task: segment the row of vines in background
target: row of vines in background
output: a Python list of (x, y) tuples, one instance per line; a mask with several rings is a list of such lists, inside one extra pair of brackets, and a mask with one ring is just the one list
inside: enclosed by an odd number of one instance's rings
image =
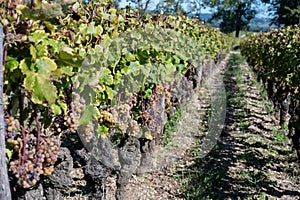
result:
[(300, 79), (300, 29), (297, 25), (293, 27), (285, 27), (278, 30), (272, 30), (267, 33), (263, 33), (255, 34), (243, 40), (241, 44), (241, 54), (246, 57), (249, 64), (253, 67), (254, 71), (258, 74), (258, 78), (264, 83), (268, 92), (270, 98), (273, 102), (275, 106), (275, 112), (280, 120), (280, 125), (289, 125), (289, 134), (293, 141), (299, 157), (300, 159), (300, 102), (299, 104), (300, 97), (299, 93)]
[[(6, 116), (6, 123), (7, 159), (11, 172), (22, 187), (28, 188), (36, 184), (40, 179), (41, 175), (49, 175), (53, 172), (60, 146), (60, 137), (64, 134), (80, 131), (82, 140), (87, 143), (99, 137), (109, 137), (117, 141), (125, 135), (131, 134), (135, 137), (151, 140), (158, 136), (150, 131), (141, 132), (139, 128), (148, 126), (149, 116), (144, 106), (153, 101), (162, 93), (166, 94), (166, 109), (168, 109), (170, 98), (170, 89), (163, 84), (177, 81), (171, 77), (175, 73), (183, 75), (205, 60), (207, 56), (213, 59), (223, 50), (228, 49), (230, 45), (229, 39), (217, 30), (197, 21), (183, 16), (142, 15), (129, 8), (118, 10), (112, 6), (110, 1), (91, 1), (87, 4), (74, 1), (64, 1), (60, 4), (46, 1), (33, 1), (27, 4), (22, 1), (14, 0), (1, 3), (1, 22), (4, 26), (7, 40), (11, 40), (5, 49), (4, 62), (5, 69), (4, 74), (5, 82), (4, 89), (7, 104), (5, 108)], [(136, 77), (144, 77), (138, 89), (128, 89), (129, 85), (134, 87)], [(127, 97), (121, 102), (120, 90)], [(90, 122), (96, 121), (96, 126)]]

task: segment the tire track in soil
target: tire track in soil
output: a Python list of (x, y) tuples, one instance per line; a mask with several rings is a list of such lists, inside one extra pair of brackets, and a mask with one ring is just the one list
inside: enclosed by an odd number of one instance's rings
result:
[[(189, 199), (290, 199), (295, 200), (300, 199), (300, 193), (299, 166), (295, 151), (291, 147), (291, 141), (283, 136), (285, 132), (279, 129), (278, 122), (269, 111), (267, 100), (261, 97), (263, 87), (255, 81), (255, 76), (246, 63), (230, 66), (223, 63), (220, 68), (225, 77), (224, 81), (227, 93), (227, 105), (225, 125), (220, 140), (214, 149), (204, 158), (198, 158), (200, 145), (208, 126), (209, 117), (202, 117), (201, 121), (196, 122), (202, 124), (199, 131), (192, 136), (199, 139), (191, 142), (189, 148), (182, 148), (176, 147), (168, 149), (168, 155), (174, 155), (169, 163), (158, 170), (139, 176), (134, 175), (128, 186), (128, 200)], [(193, 103), (198, 104), (194, 108), (208, 116), (210, 112), (210, 98), (207, 89), (203, 89), (200, 97)], [(115, 177), (109, 177), (107, 190), (108, 194), (107, 199), (114, 199), (113, 194), (115, 186)], [(184, 139), (175, 134), (173, 141), (179, 143)], [(230, 54), (240, 55), (237, 51)], [(162, 152), (167, 150), (158, 149)]]

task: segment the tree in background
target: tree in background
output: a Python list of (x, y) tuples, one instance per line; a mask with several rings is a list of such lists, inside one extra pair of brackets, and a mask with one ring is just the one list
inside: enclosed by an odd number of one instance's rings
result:
[(194, 11), (194, 15), (197, 16), (198, 19), (200, 19), (201, 15), (202, 8), (205, 8), (204, 1), (202, 0), (194, 0), (190, 5), (190, 10)]
[(204, 3), (209, 6), (216, 8), (218, 10), (212, 15), (212, 20), (221, 20), (220, 27), (221, 31), (228, 33), (235, 31), (235, 36), (239, 38), (239, 34), (242, 29), (246, 28), (252, 18), (253, 19), (255, 16), (256, 12), (253, 8), (254, 1), (250, 0), (204, 0)]
[[(201, 9), (202, 6), (203, 8), (203, 0), (126, 0), (130, 5), (130, 6), (139, 10), (142, 14), (147, 13), (159, 13), (162, 11), (167, 15), (191, 15), (200, 17)], [(121, 0), (113, 0), (113, 1), (116, 5), (120, 5)]]
[(270, 11), (274, 11), (275, 16), (272, 20), (272, 23), (279, 26), (282, 25), (288, 26), (289, 25), (300, 24), (300, 1), (298, 0), (264, 0), (265, 3), (269, 3), (271, 4)]
[[(137, 9), (143, 14), (149, 11), (150, 6), (153, 6), (154, 2), (153, 0), (126, 0), (128, 4), (129, 3), (130, 3), (132, 7), (133, 7)], [(114, 0), (115, 5), (116, 4), (118, 4), (122, 1), (120, 0)]]
[(176, 14), (183, 15), (187, 15), (188, 13), (183, 7), (184, 2), (185, 4), (185, 0), (160, 0), (158, 4), (156, 6), (156, 12), (158, 12), (162, 11), (167, 15), (178, 15)]

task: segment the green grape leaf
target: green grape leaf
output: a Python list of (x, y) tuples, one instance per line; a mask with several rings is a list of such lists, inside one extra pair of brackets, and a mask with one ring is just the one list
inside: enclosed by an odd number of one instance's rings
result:
[(130, 62), (130, 65), (129, 65), (131, 69), (132, 70), (128, 73), (131, 73), (133, 69), (134, 72), (138, 67), (139, 69), (140, 65), (139, 61), (134, 61), (136, 62)]
[(97, 118), (100, 114), (97, 108), (93, 106), (89, 105), (90, 106), (86, 106), (85, 110), (84, 110), (82, 115), (81, 116), (79, 120), (79, 125), (81, 126), (85, 126), (87, 125), (92, 121)]
[(47, 38), (48, 36), (48, 34), (43, 30), (37, 30), (30, 35), (32, 36), (29, 36), (29, 40), (32, 41), (37, 44), (38, 43)]
[[(60, 42), (59, 42), (56, 40), (48, 38), (45, 42), (45, 45), (49, 45), (51, 46), (54, 53), (59, 53), (61, 51), (62, 47), (63, 44)], [(43, 50), (41, 47), (39, 50)]]
[(73, 76), (74, 75), (73, 68), (74, 67), (68, 66), (64, 66), (59, 69), (65, 74), (69, 76)]
[(108, 85), (112, 85), (113, 83), (113, 76), (111, 74), (110, 70), (107, 68), (101, 68), (100, 72), (99, 83)]
[(152, 95), (152, 90), (150, 88), (145, 91), (144, 99), (146, 99)]
[(47, 29), (51, 31), (52, 34), (54, 34), (56, 29), (56, 27), (48, 21), (45, 21), (43, 22)]
[(80, 4), (81, 3), (77, 2), (72, 6), (72, 10), (75, 11), (79, 10), (80, 8)]
[(37, 52), (34, 46), (32, 45), (30, 45), (30, 53), (31, 55), (33, 60), (36, 60), (37, 56)]
[(0, 22), (4, 25), (2, 26), (7, 26), (9, 23), (10, 22), (6, 19), (1, 19)]
[(109, 128), (104, 125), (99, 125), (98, 123), (98, 126), (95, 132), (95, 133), (98, 137), (98, 138), (102, 137), (100, 138), (106, 138), (109, 134)]
[(31, 9), (24, 5), (19, 5), (17, 6), (18, 14), (19, 12), (22, 16), (22, 17), (26, 18), (35, 19), (35, 18), (37, 14), (37, 12), (33, 10), (31, 10)]
[(36, 63), (36, 67), (38, 71), (39, 75), (44, 76), (49, 76), (49, 75), (51, 72), (56, 70), (57, 68), (57, 66), (55, 62), (49, 58), (45, 57), (38, 59)]
[(179, 64), (181, 60), (178, 56), (174, 55), (173, 56), (174, 62), (177, 64)]
[(87, 32), (87, 24), (82, 24), (84, 23), (80, 24), (79, 28), (79, 32), (81, 33), (84, 38)]
[(144, 137), (149, 140), (153, 140), (153, 136), (152, 136), (150, 131), (146, 131), (144, 134)]
[(96, 35), (101, 35), (103, 32), (103, 27), (100, 25), (99, 24), (96, 28)]
[(87, 56), (85, 55), (87, 54), (85, 49), (83, 48), (82, 47), (79, 51), (79, 56), (83, 58)]
[(20, 64), (20, 68), (23, 74), (27, 74), (31, 72), (30, 67), (29, 67), (26, 59), (22, 59), (24, 60), (21, 60)]
[(9, 163), (12, 157), (13, 153), (13, 151), (9, 149), (6, 148), (5, 150), (6, 156), (7, 160), (6, 158), (7, 162), (8, 163)]
[(48, 55), (48, 49), (46, 45), (46, 44), (43, 43), (41, 44), (36, 45), (36, 57), (38, 58), (43, 57), (47, 57)]
[(128, 62), (132, 62), (136, 60), (135, 55), (130, 52), (126, 50), (126, 52), (125, 57)]
[(47, 79), (43, 76), (41, 76), (37, 73), (30, 72), (32, 73), (28, 73), (24, 81), (24, 84), (25, 88), (31, 92), (32, 92), (32, 101), (37, 104), (42, 104), (46, 101), (50, 104), (54, 104), (57, 98), (57, 93), (56, 95), (57, 90), (55, 86)]
[(62, 111), (59, 105), (53, 104), (51, 105), (51, 109), (54, 115), (59, 115), (63, 112)]
[(15, 70), (16, 69), (18, 69), (19, 63), (17, 60), (9, 56), (7, 56), (7, 61), (5, 69), (9, 72), (11, 72)]
[(131, 37), (135, 39), (140, 40), (142, 36), (141, 35), (139, 32), (133, 32), (132, 34), (131, 32)]
[(63, 113), (67, 113), (68, 106), (67, 105), (67, 104), (63, 102), (58, 100), (57, 103), (60, 107), (63, 112)]
[(111, 87), (105, 87), (105, 93), (107, 94), (107, 98), (110, 100), (112, 100), (114, 96), (116, 93)]
[(185, 65), (183, 64), (178, 64), (177, 66), (177, 70), (180, 71), (184, 70), (185, 69)]
[(65, 45), (62, 45), (62, 47), (60, 53), (60, 58), (65, 59), (72, 59), (74, 56), (73, 49)]
[(97, 32), (95, 25), (95, 22), (92, 22), (92, 24), (91, 22), (87, 28), (87, 34), (95, 35)]

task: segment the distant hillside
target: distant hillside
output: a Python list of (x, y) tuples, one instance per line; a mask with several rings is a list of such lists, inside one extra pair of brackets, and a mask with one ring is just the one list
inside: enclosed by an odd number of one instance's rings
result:
[(204, 20), (205, 21), (209, 20), (212, 16), (213, 15), (208, 13), (204, 13), (200, 15), (200, 19)]
[[(262, 31), (266, 31), (271, 28), (273, 28), (276, 26), (270, 26), (271, 22), (271, 18), (255, 17), (256, 18), (252, 19), (249, 25), (249, 31), (258, 32)], [(208, 13), (204, 13), (200, 15), (200, 19), (204, 21), (208, 21), (212, 16), (212, 14)], [(217, 23), (213, 23), (212, 26), (217, 27), (218, 27), (219, 23), (215, 22)]]

